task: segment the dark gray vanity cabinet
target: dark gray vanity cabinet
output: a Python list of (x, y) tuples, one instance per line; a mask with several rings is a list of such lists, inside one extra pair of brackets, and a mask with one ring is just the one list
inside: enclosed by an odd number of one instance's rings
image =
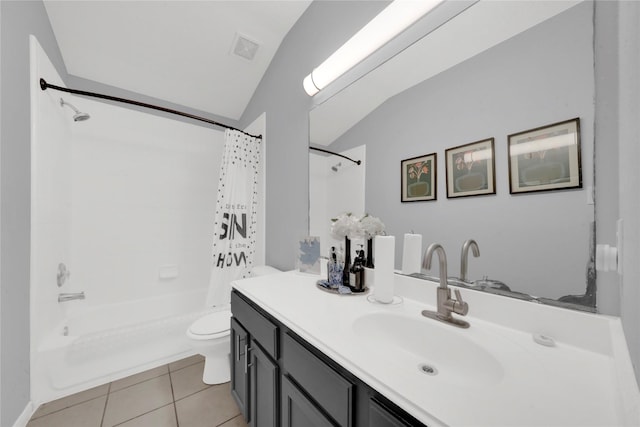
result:
[(300, 426), (317, 427), (333, 427), (334, 425), (294, 383), (290, 380), (288, 376), (283, 376), (282, 381), (282, 427), (296, 427)]
[[(353, 427), (353, 400), (354, 384), (315, 355), (309, 346), (298, 338), (294, 337), (290, 331), (282, 334), (282, 362), (283, 372), (288, 379), (294, 382), (300, 392), (309, 397), (321, 413), (327, 414), (323, 417), (331, 426), (332, 423), (345, 427)], [(294, 427), (301, 427), (306, 424), (290, 424)], [(318, 423), (309, 426), (324, 425), (328, 424)], [(285, 407), (283, 401), (283, 412)]]
[(423, 425), (303, 339), (276, 320), (240, 292), (234, 290), (231, 297), (232, 320), (231, 349), (232, 375), (231, 392), (238, 404), (246, 421), (253, 427), (398, 427)]
[(232, 296), (231, 345), (231, 393), (238, 404), (245, 419), (251, 427), (277, 427), (279, 423), (278, 414), (280, 373), (277, 362), (278, 354), (278, 326), (254, 308), (235, 292)]
[(232, 361), (231, 366), (231, 393), (239, 408), (245, 420), (249, 420), (249, 380), (248, 367), (249, 361), (247, 357), (248, 349), (250, 344), (248, 332), (242, 327), (235, 318), (231, 318), (231, 347), (230, 356)]
[(250, 413), (252, 416), (248, 424), (253, 427), (274, 427), (279, 426), (278, 419), (279, 371), (278, 365), (270, 359), (270, 358), (252, 338), (249, 349), (250, 361), (250, 379), (249, 383), (250, 395)]
[(369, 403), (369, 420), (368, 427), (410, 427), (413, 425), (410, 421), (402, 419), (400, 415), (395, 414), (388, 409), (383, 405), (374, 399), (371, 399)]

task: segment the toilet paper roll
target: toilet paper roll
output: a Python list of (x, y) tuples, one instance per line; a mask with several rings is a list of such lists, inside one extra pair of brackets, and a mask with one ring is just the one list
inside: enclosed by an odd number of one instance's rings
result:
[(404, 236), (403, 247), (402, 270), (403, 274), (417, 273), (421, 272), (422, 236), (419, 234), (414, 234), (406, 233)]
[(389, 303), (393, 302), (394, 288), (395, 249), (395, 236), (375, 236), (375, 257), (376, 263), (375, 270), (375, 285), (373, 289), (373, 297), (378, 301), (384, 303)]

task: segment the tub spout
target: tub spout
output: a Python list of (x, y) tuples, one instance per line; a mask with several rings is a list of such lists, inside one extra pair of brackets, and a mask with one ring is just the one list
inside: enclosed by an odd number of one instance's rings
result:
[(60, 293), (58, 296), (58, 302), (64, 302), (74, 300), (81, 300), (85, 299), (85, 295), (83, 290), (82, 292), (74, 293)]

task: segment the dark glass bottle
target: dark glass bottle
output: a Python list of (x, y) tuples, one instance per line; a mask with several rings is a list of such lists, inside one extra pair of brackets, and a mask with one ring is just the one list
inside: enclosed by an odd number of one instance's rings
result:
[(350, 276), (351, 260), (350, 256), (351, 250), (350, 241), (349, 237), (345, 237), (344, 265), (342, 284), (344, 286), (350, 286)]
[(350, 275), (350, 289), (354, 292), (363, 292), (366, 290), (365, 281), (365, 266), (366, 258), (365, 260), (364, 250), (360, 249), (362, 250), (357, 251), (357, 255), (349, 271)]

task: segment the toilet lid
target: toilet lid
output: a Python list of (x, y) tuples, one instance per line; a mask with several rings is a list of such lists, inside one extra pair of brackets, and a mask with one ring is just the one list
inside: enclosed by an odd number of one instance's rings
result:
[(216, 335), (224, 335), (230, 330), (230, 323), (231, 313), (228, 309), (223, 311), (215, 312), (202, 317), (194, 322), (189, 329), (192, 334), (204, 336), (205, 335), (214, 337)]

